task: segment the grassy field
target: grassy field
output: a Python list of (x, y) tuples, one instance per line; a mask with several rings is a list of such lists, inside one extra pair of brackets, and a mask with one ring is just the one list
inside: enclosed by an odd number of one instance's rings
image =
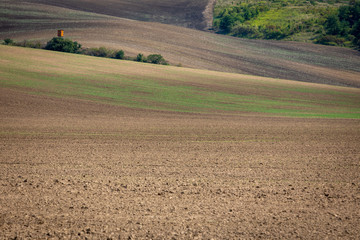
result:
[(166, 66), (158, 66), (127, 61), (100, 58), (15, 47), (0, 46), (1, 52), (0, 78), (2, 87), (19, 89), (36, 94), (53, 96), (61, 98), (76, 98), (133, 108), (169, 111), (197, 113), (241, 114), (246, 115), (263, 114), (271, 116), (338, 118), (360, 118), (360, 90), (352, 88), (335, 87), (258, 77), (246, 75), (231, 74)]

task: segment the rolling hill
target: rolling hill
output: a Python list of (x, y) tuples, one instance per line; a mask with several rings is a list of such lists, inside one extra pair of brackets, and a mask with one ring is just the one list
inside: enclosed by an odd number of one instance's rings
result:
[(78, 0), (80, 1), (72, 0), (65, 0), (61, 1), (55, 0), (32, 0), (27, 2), (44, 4), (48, 5), (55, 6), (87, 12), (97, 13), (112, 16), (137, 20), (152, 22), (157, 22), (192, 28), (201, 29), (201, 30), (207, 27), (206, 19), (204, 17), (203, 13), (208, 3), (208, 0), (199, 0), (195, 1), (189, 0), (143, 0), (139, 1), (125, 0), (115, 1), (117, 0), (94, 1)]
[(290, 239), (298, 237), (326, 239), (330, 235), (335, 238), (355, 238), (360, 235), (358, 204), (359, 189), (360, 97), (359, 89), (201, 70), (156, 65), (17, 47), (0, 46), (0, 193), (0, 239), (74, 239), (165, 239), (173, 237), (179, 239), (232, 239), (247, 238)]
[[(0, 1), (0, 38), (46, 42), (61, 28), (65, 30), (65, 36), (80, 42), (86, 47), (105, 47), (125, 50), (125, 55), (160, 53), (175, 66), (179, 63), (186, 67), (168, 66), (19, 47), (0, 45), (0, 239), (261, 239), (310, 239), (345, 238), (354, 239), (360, 235), (359, 190), (360, 120), (359, 53), (353, 50), (287, 42), (243, 40), (167, 24), (137, 21), (99, 13), (88, 9), (83, 11), (31, 1)], [(87, 0), (88, 6), (97, 6), (95, 0)], [(76, 9), (85, 9), (85, 4)]]
[[(79, 42), (85, 47), (98, 47), (103, 46), (115, 49), (123, 49), (127, 55), (160, 53), (173, 65), (181, 65), (185, 67), (246, 74), (268, 77), (344, 86), (360, 87), (359, 73), (360, 69), (360, 53), (349, 49), (316, 45), (294, 42), (265, 41), (240, 39), (172, 25), (126, 19), (111, 15), (104, 10), (98, 9), (95, 1), (87, 1), (88, 5), (70, 5), (76, 2), (66, 1), (62, 7), (56, 6), (59, 1), (43, 2), (28, 0), (18, 4), (11, 1), (1, 1), (0, 6), (2, 17), (0, 21), (0, 39), (12, 38), (18, 41), (29, 40), (45, 43), (56, 34), (56, 30), (61, 28), (65, 30), (65, 36)], [(181, 0), (181, 4), (176, 9), (184, 12), (185, 2)], [(141, 13), (142, 7), (133, 7)], [(150, 11), (145, 3), (144, 8)], [(126, 1), (116, 1), (120, 4)], [(111, 5), (105, 5), (112, 9)]]
[(0, 46), (1, 68), (0, 84), (1, 88), (19, 91), (35, 95), (42, 95), (65, 99), (78, 99), (134, 109), (191, 113), (214, 114), (279, 116), (288, 117), (345, 118), (360, 118), (360, 90), (355, 88), (348, 88), (298, 82), (245, 75), (173, 67), (94, 57), (18, 47)]

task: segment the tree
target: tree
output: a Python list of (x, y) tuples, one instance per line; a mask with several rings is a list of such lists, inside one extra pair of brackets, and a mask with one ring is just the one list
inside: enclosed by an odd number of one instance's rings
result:
[(355, 36), (355, 38), (353, 40), (353, 42), (356, 46), (360, 48), (360, 20), (353, 26), (351, 34)]
[(154, 64), (159, 64), (166, 65), (168, 64), (162, 56), (163, 55), (157, 54), (152, 54), (147, 57), (147, 61)]
[(139, 53), (136, 58), (136, 61), (141, 62), (146, 62), (146, 59), (143, 54)]
[(4, 45), (14, 45), (15, 43), (12, 39), (8, 38), (6, 39), (4, 39)]
[(53, 39), (48, 42), (45, 48), (45, 49), (49, 50), (65, 52), (74, 53), (79, 53), (80, 49), (81, 49), (81, 45), (76, 42), (73, 42), (73, 41), (69, 39), (65, 39), (61, 37), (54, 37)]
[(235, 18), (229, 15), (227, 15), (223, 17), (220, 22), (220, 29), (224, 30), (227, 33), (229, 33), (231, 30), (235, 22)]
[(125, 51), (121, 50), (117, 52), (115, 56), (116, 59), (124, 59), (124, 52)]
[(325, 24), (327, 31), (327, 33), (332, 35), (336, 35), (340, 34), (341, 30), (341, 28), (339, 18), (337, 15), (333, 14), (329, 16)]

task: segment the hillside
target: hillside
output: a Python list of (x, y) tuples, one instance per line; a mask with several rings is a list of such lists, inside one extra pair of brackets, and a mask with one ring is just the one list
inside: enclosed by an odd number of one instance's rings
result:
[(134, 62), (92, 57), (16, 47), (0, 46), (1, 66), (1, 87), (38, 95), (51, 96), (66, 99), (80, 99), (129, 108), (178, 112), (214, 114), (257, 115), (273, 116), (296, 117), (345, 118), (360, 118), (360, 109), (359, 102), (360, 91), (355, 88), (334, 87), (321, 85), (235, 74), (154, 65)]
[(206, 20), (203, 13), (209, 0), (199, 0), (195, 1), (189, 0), (143, 0), (139, 1), (127, 0), (109, 0), (97, 1), (93, 0), (89, 1), (83, 0), (64, 0), (60, 1), (56, 0), (31, 0), (25, 2), (38, 3), (61, 7), (88, 12), (96, 13), (130, 19), (153, 22), (157, 22), (192, 28), (201, 29), (201, 30), (207, 27)]
[(299, 0), (290, 1), (284, 0), (264, 1), (252, 0), (244, 2), (240, 0), (236, 1), (224, 0), (219, 0), (214, 9), (214, 28), (216, 31), (234, 36), (257, 39), (266, 39), (291, 40), (311, 42), (320, 44), (346, 46), (356, 48), (360, 47), (360, 1), (327, 1), (313, 0), (309, 1)]
[(206, 239), (309, 239), (344, 238), (355, 239), (360, 233), (359, 193), (360, 115), (360, 89), (202, 70), (149, 64), (17, 47), (0, 46), (0, 207), (0, 239)]
[(83, 11), (73, 10), (45, 4), (39, 4), (32, 1), (23, 1), (21, 5), (8, 1), (1, 1), (0, 6), (3, 16), (0, 20), (0, 39), (12, 38), (18, 41), (29, 40), (45, 43), (56, 34), (56, 29), (65, 29), (65, 36), (77, 41), (85, 47), (98, 47), (103, 46), (115, 49), (123, 49), (126, 55), (135, 56), (139, 53), (149, 54), (154, 53), (160, 53), (172, 64), (187, 67), (255, 75), (268, 77), (336, 85), (360, 87), (359, 79), (360, 65), (360, 53), (354, 50), (301, 43), (239, 39), (166, 24), (143, 22)]
[[(25, 45), (30, 42), (44, 44), (56, 35), (58, 29), (65, 29), (65, 37), (81, 43), (84, 48), (104, 46), (116, 50), (123, 49), (126, 55), (161, 53), (171, 66), (12, 46), (0, 45), (0, 239), (330, 239), (356, 239), (360, 234), (360, 163), (360, 53), (350, 49), (291, 42), (252, 40), (240, 39), (182, 27), (190, 25), (183, 12), (190, 0), (162, 1), (167, 7), (179, 2), (178, 11), (166, 19), (182, 26), (134, 20), (149, 13), (147, 21), (165, 20), (168, 9), (156, 4), (159, 0), (118, 1), (105, 0), (108, 6), (91, 0), (69, 1), (6, 1), (0, 1), (0, 39), (10, 38)], [(191, 1), (198, 10), (203, 1)], [(130, 12), (116, 9), (125, 4)], [(127, 13), (132, 19), (122, 18)]]

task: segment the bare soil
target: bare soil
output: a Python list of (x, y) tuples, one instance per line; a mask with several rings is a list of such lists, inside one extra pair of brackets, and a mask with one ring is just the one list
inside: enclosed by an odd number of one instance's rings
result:
[[(204, 9), (206, 8), (209, 1), (207, 0), (142, 0), (138, 1), (128, 0), (105, 0), (101, 1), (89, 0), (28, 0), (25, 2), (38, 3), (62, 7), (77, 10), (102, 14), (112, 16), (131, 19), (135, 20), (164, 23), (169, 24), (202, 30), (208, 26), (208, 25), (203, 14)], [(208, 12), (207, 13), (206, 19), (209, 17)]]
[(356, 239), (360, 234), (360, 164), (360, 120), (307, 119), (188, 114), (137, 110), (72, 99), (63, 99), (29, 95), (18, 90), (0, 89), (0, 239), (138, 239), (250, 239), (269, 238), (291, 239), (295, 238), (310, 239)]

